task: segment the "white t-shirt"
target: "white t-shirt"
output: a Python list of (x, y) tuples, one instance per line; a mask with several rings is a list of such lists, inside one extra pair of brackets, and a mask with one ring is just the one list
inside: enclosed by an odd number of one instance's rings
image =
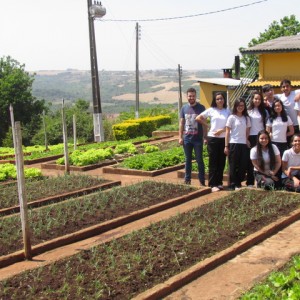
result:
[[(262, 151), (262, 156), (264, 163), (264, 168), (266, 172), (269, 171), (270, 171), (270, 158), (269, 151), (267, 148), (267, 151)], [(257, 154), (257, 145), (250, 150), (250, 159), (252, 160), (256, 160), (258, 159)], [(273, 144), (272, 145), (274, 152), (275, 156), (278, 155), (280, 155), (280, 152), (277, 146)], [(257, 171), (257, 170), (254, 166), (254, 170)]]
[(248, 110), (248, 114), (250, 118), (251, 122), (250, 135), (257, 135), (259, 131), (263, 130), (264, 128), (263, 118), (258, 109), (258, 108), (255, 107), (254, 109), (250, 110)]
[[(287, 166), (288, 168), (292, 166), (300, 166), (300, 153), (296, 153), (293, 149), (294, 148), (291, 148), (285, 151), (284, 152), (282, 157), (282, 161), (287, 162)], [(287, 177), (283, 172), (282, 174), (282, 178), (286, 178)]]
[(249, 117), (242, 116), (240, 117), (236, 115), (230, 115), (228, 118), (225, 126), (230, 128), (230, 138), (229, 143), (233, 143), (246, 144), (246, 129), (252, 126)]
[(288, 120), (287, 122), (283, 122), (281, 117), (277, 117), (276, 120), (275, 118), (271, 124), (270, 119), (268, 119), (266, 126), (272, 128), (272, 134), (271, 139), (273, 142), (286, 143), (287, 141), (287, 131), (289, 126), (294, 124), (289, 116), (287, 116)]
[(215, 136), (214, 133), (215, 132), (220, 129), (224, 129), (226, 125), (226, 122), (230, 114), (230, 110), (226, 108), (221, 109), (221, 110), (215, 107), (212, 107), (207, 109), (199, 115), (202, 116), (206, 119), (210, 117), (210, 128), (207, 135), (211, 137), (222, 138), (226, 137), (225, 136), (225, 132), (221, 133), (219, 136)]
[(296, 94), (300, 93), (300, 90), (294, 90), (288, 95), (290, 96), (285, 96), (285, 93), (276, 95), (283, 103), (286, 112), (290, 117), (292, 121), (294, 126), (298, 125), (297, 112), (296, 110), (300, 110), (299, 107), (299, 103), (296, 102), (296, 106), (295, 103), (294, 99), (296, 95)]

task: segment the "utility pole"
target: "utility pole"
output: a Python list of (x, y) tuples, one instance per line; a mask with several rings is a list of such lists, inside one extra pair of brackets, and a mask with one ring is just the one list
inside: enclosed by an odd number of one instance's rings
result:
[(94, 134), (94, 138), (95, 142), (99, 142), (104, 141), (104, 133), (102, 115), (100, 92), (99, 76), (98, 71), (97, 57), (95, 37), (94, 23), (94, 19), (103, 17), (106, 13), (106, 9), (101, 5), (101, 2), (94, 2), (92, 6), (92, 0), (87, 0), (88, 9), (89, 31), (90, 49), (91, 71), (92, 84), (93, 102), (93, 114)]
[(182, 72), (182, 68), (179, 63), (178, 66), (178, 70), (179, 86), (179, 93), (178, 108), (178, 114), (180, 120), (180, 113), (182, 106), (182, 86), (181, 82)]
[(140, 27), (138, 23), (136, 23), (136, 101), (135, 118), (138, 119), (139, 117), (139, 49), (140, 31)]

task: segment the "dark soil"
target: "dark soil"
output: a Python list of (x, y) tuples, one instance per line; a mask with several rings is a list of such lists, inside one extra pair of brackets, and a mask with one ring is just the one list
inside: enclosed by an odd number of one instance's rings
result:
[(189, 212), (155, 224), (126, 236), (80, 253), (72, 257), (52, 264), (48, 266), (19, 275), (0, 283), (0, 299), (125, 299), (129, 299), (195, 264), (200, 261), (228, 247), (239, 240), (298, 208), (300, 203), (300, 195), (283, 192), (271, 192), (252, 190), (241, 190), (219, 200), (202, 206)]
[[(29, 214), (30, 225), (32, 233), (31, 244), (34, 245), (98, 224), (118, 217), (127, 215), (135, 211), (163, 202), (167, 200), (187, 194), (196, 189), (190, 186), (184, 186), (152, 181), (145, 181), (134, 185), (115, 188), (106, 192), (100, 192), (84, 197), (77, 199), (74, 198), (64, 202), (54, 205), (31, 210)], [(0, 255), (5, 255), (22, 249), (23, 246), (20, 229), (21, 227), (19, 214), (10, 217), (6, 217), (2, 222), (0, 217), (0, 231), (9, 233), (4, 238), (4, 233), (0, 237)]]

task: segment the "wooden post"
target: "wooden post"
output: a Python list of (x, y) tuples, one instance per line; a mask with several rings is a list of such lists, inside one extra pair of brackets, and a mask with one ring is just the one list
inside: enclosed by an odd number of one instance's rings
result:
[(66, 120), (64, 108), (64, 99), (62, 99), (62, 115), (63, 133), (64, 150), (65, 164), (65, 173), (68, 174), (70, 173), (69, 161), (68, 150), (67, 130), (66, 121)]
[(74, 145), (74, 150), (76, 150), (77, 146), (77, 135), (76, 120), (76, 116), (74, 113), (73, 118), (73, 129)]
[(21, 218), (22, 228), (24, 247), (24, 254), (26, 259), (31, 260), (32, 258), (31, 248), (30, 235), (30, 230), (28, 222), (28, 210), (25, 189), (24, 163), (23, 157), (22, 142), (22, 138), (20, 122), (15, 122), (15, 143), (16, 141), (15, 150), (16, 162), (17, 162), (16, 166), (17, 170), (17, 180), (18, 190), (20, 209), (20, 214)]

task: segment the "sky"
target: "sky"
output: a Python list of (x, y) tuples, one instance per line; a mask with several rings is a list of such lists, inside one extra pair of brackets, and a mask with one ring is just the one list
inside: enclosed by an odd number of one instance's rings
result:
[[(177, 69), (179, 63), (183, 69), (190, 70), (231, 68), (234, 62), (234, 57), (239, 54), (239, 47), (246, 47), (252, 38), (256, 38), (269, 27), (272, 22), (294, 14), (300, 22), (300, 9), (299, 0), (187, 0), (183, 1), (173, 0), (102, 0), (102, 4), (106, 9), (106, 15), (101, 19), (94, 20), (98, 70), (136, 70), (136, 22), (140, 27), (139, 54), (139, 70)], [(87, 0), (0, 0), (0, 57), (9, 56), (25, 66), (25, 71), (56, 70), (76, 69), (81, 70), (90, 70), (90, 62)], [(155, 21), (145, 21), (151, 19)]]

